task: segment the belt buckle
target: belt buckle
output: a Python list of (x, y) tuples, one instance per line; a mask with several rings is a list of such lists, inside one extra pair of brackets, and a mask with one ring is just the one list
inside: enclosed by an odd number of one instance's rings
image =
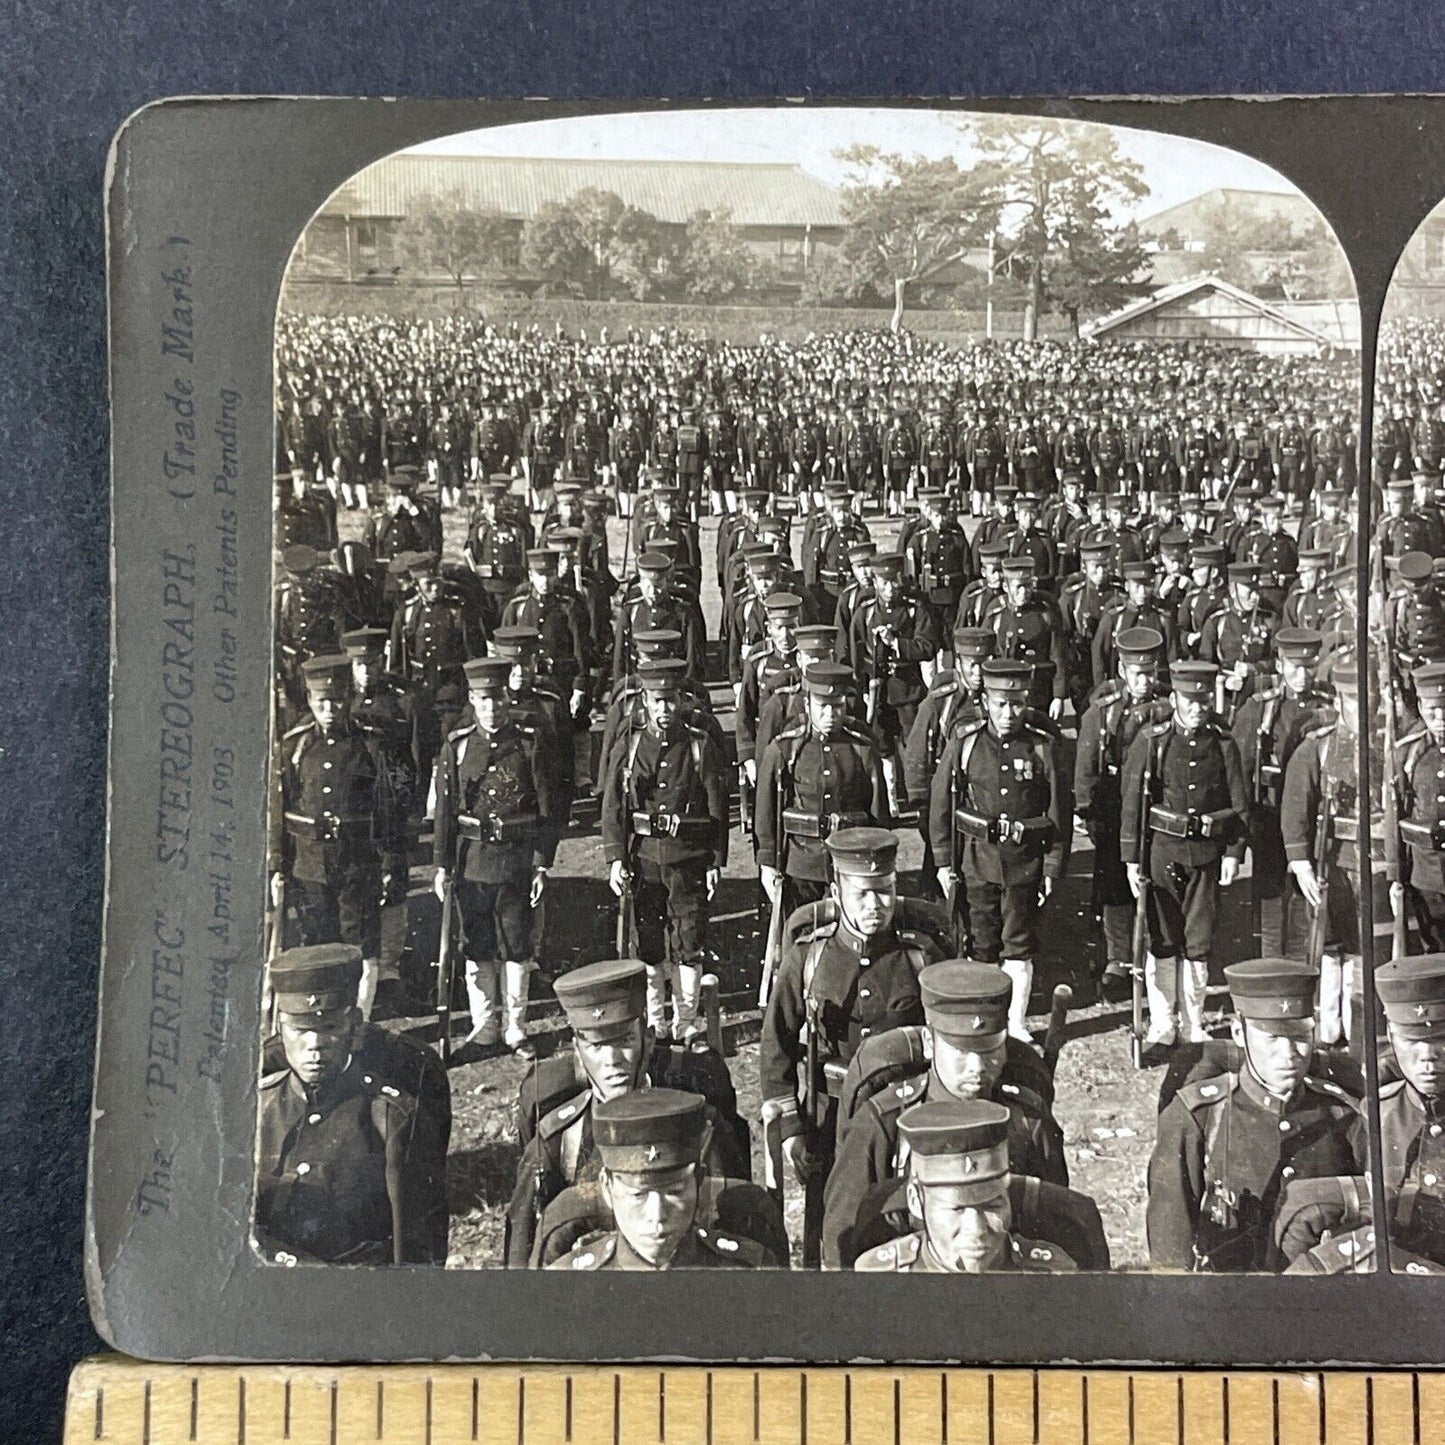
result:
[(318, 841), (325, 842), (331, 842), (338, 841), (340, 836), (340, 820), (337, 815), (329, 811), (322, 811), (316, 818), (316, 829)]
[(663, 835), (674, 838), (678, 836), (680, 825), (680, 819), (678, 814), (671, 812), (660, 812), (655, 815), (655, 825)]

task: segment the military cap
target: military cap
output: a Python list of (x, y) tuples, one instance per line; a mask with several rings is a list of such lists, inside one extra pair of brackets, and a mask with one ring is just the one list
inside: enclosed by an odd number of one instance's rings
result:
[(785, 591), (779, 591), (770, 594), (763, 602), (764, 609), (770, 618), (799, 614), (804, 604), (802, 598), (796, 594)]
[(991, 658), (982, 663), (983, 684), (987, 692), (1010, 695), (1022, 696), (1027, 694), (1034, 670), (1025, 662), (1009, 659)]
[(1002, 569), (1006, 577), (1026, 578), (1031, 579), (1036, 577), (1036, 564), (1034, 558), (1028, 555), (1006, 558), (1003, 563)]
[(1337, 591), (1344, 589), (1356, 587), (1358, 579), (1357, 569), (1354, 563), (1347, 563), (1333, 570), (1328, 577), (1329, 584)]
[(281, 559), (284, 569), (294, 575), (302, 575), (311, 571), (319, 564), (321, 554), (315, 549), (305, 544), (294, 544), (284, 549)]
[(871, 561), (877, 552), (877, 544), (870, 540), (854, 543), (848, 548), (847, 555), (850, 562), (855, 564), (865, 561)]
[(1396, 958), (1378, 968), (1375, 973), (1375, 985), (1390, 1026), (1408, 1038), (1421, 1039), (1445, 1033), (1445, 954), (1435, 953)]
[(526, 562), (530, 570), (550, 573), (555, 572), (557, 554), (545, 547), (528, 549), (526, 553)]
[(927, 1024), (933, 1031), (958, 1040), (990, 1041), (1005, 1034), (1012, 984), (1001, 967), (958, 959), (929, 965), (920, 972), (918, 979)]
[(441, 559), (440, 554), (425, 550), (418, 550), (406, 554), (406, 570), (412, 577), (435, 576), (441, 572)]
[(1125, 563), (1120, 570), (1125, 581), (1144, 582), (1149, 582), (1153, 580), (1156, 570), (1154, 562), (1149, 560), (1139, 560)]
[(582, 1037), (614, 1032), (643, 1018), (645, 1012), (646, 968), (639, 959), (600, 960), (559, 976), (554, 983), (554, 992), (574, 1032)]
[(679, 658), (649, 658), (639, 660), (636, 671), (639, 684), (646, 693), (674, 695), (679, 691), (687, 671), (687, 662)]
[(829, 624), (816, 624), (797, 628), (795, 634), (796, 643), (799, 649), (810, 654), (825, 653), (832, 656), (837, 644), (837, 630)]
[(352, 690), (352, 677), (350, 659), (339, 653), (324, 653), (303, 661), (300, 668), (307, 693), (318, 698), (348, 696)]
[(1324, 488), (1317, 495), (1321, 505), (1343, 505), (1346, 498), (1345, 490), (1341, 488)]
[(356, 1006), (362, 973), (362, 954), (360, 948), (341, 942), (291, 948), (279, 952), (269, 965), (269, 975), (277, 1012), (288, 1015), (317, 1015)]
[(904, 564), (904, 557), (899, 553), (877, 553), (872, 560), (872, 568), (876, 576), (882, 579), (893, 579), (901, 576)]
[(897, 837), (891, 831), (876, 827), (849, 827), (832, 832), (825, 841), (835, 874), (870, 880), (880, 880), (893, 876), (896, 871)]
[(771, 494), (766, 490), (759, 488), (743, 488), (737, 493), (740, 503), (758, 505), (765, 504)]
[(748, 566), (755, 576), (764, 578), (775, 576), (782, 571), (784, 565), (787, 560), (782, 553), (771, 548), (767, 548), (754, 554), (747, 559)]
[(760, 535), (778, 537), (786, 535), (788, 531), (788, 523), (786, 518), (773, 515), (761, 517), (756, 527)]
[(510, 491), (510, 477), (505, 481), (500, 481), (493, 479), (488, 479), (480, 489), (480, 494), (484, 499), (495, 502), (500, 500)]
[(850, 696), (854, 678), (851, 670), (842, 664), (830, 662), (820, 662), (804, 668), (803, 675), (804, 690), (808, 696), (823, 700), (844, 701)]
[(434, 696), (434, 706), (439, 712), (451, 707), (459, 708), (465, 705), (467, 698), (465, 687), (454, 680), (448, 680), (439, 685)]
[[(1329, 679), (1337, 692), (1353, 696), (1359, 693), (1359, 670), (1353, 651), (1347, 656), (1338, 657), (1331, 663)], [(1370, 696), (1375, 697), (1378, 693), (1378, 684), (1372, 668), (1370, 678)]]
[(633, 1089), (609, 1100), (593, 1103), (591, 1118), (594, 1141), (604, 1167), (611, 1173), (662, 1176), (698, 1164), (706, 1125), (706, 1105), (702, 1096), (671, 1089)]
[(1002, 502), (1008, 504), (1012, 504), (1017, 494), (1016, 489), (1009, 485), (1003, 485), (995, 488), (994, 495), (995, 502)]
[(1218, 672), (1217, 665), (1206, 661), (1181, 661), (1173, 664), (1171, 671), (1171, 686), (1174, 691), (1187, 697), (1205, 697), (1212, 694)]
[(540, 635), (537, 629), (530, 626), (514, 625), (500, 627), (493, 633), (492, 644), (496, 655), (509, 658), (524, 657), (535, 651), (539, 643)]
[(1187, 552), (1189, 548), (1189, 535), (1181, 529), (1174, 528), (1163, 533), (1159, 540), (1160, 551), (1169, 553), (1173, 555), (1181, 555)]
[(983, 1100), (930, 1100), (905, 1110), (898, 1118), (898, 1134), (909, 1150), (909, 1173), (922, 1185), (962, 1185), (969, 1191), (964, 1202), (983, 1203), (1005, 1192), (1008, 1169), (1008, 1135), (1010, 1112), (1005, 1105)]
[(1422, 699), (1436, 699), (1445, 694), (1445, 662), (1430, 662), (1415, 668), (1411, 674), (1418, 696)]
[(576, 547), (581, 542), (583, 535), (581, 529), (574, 527), (559, 526), (551, 529), (547, 537), (546, 545), (553, 550), (570, 550)]
[(993, 541), (982, 546), (979, 550), (980, 561), (1002, 564), (1008, 553), (1008, 541)]
[(1232, 500), (1235, 505), (1242, 503), (1252, 504), (1259, 499), (1260, 494), (1258, 489), (1248, 486), (1236, 487), (1232, 495)]
[(649, 549), (663, 556), (671, 563), (675, 564), (680, 546), (679, 540), (671, 538), (655, 538), (648, 543)]
[(939, 489), (925, 489), (918, 492), (918, 499), (920, 506), (933, 505), (942, 505), (947, 499), (946, 493)]
[(403, 466), (393, 470), (389, 478), (389, 486), (392, 491), (406, 493), (414, 491), (418, 485), (418, 477), (414, 469), (408, 466)]
[(1312, 1018), (1319, 971), (1310, 965), (1290, 959), (1269, 957), (1248, 960), (1226, 966), (1224, 973), (1235, 1011), (1240, 1017), (1259, 1021)]
[(992, 656), (997, 644), (996, 634), (990, 629), (970, 626), (962, 626), (955, 629), (953, 635), (953, 651), (957, 657), (977, 659), (984, 659)]
[(464, 664), (463, 671), (470, 692), (487, 694), (499, 694), (507, 691), (512, 667), (512, 659), (504, 657), (486, 657), (469, 660)]
[(674, 655), (682, 642), (682, 633), (675, 629), (650, 629), (635, 633), (632, 640), (638, 659), (655, 658)]
[(1418, 584), (1429, 580), (1432, 575), (1432, 557), (1424, 551), (1408, 551), (1398, 558), (1398, 574), (1402, 581), (1412, 584)]
[(343, 633), (340, 640), (343, 651), (349, 656), (358, 657), (372, 657), (380, 655), (388, 642), (389, 634), (385, 629), (373, 627), (364, 627)]
[(1284, 507), (1284, 499), (1279, 493), (1267, 492), (1260, 497), (1258, 503), (1259, 510), (1263, 512), (1282, 511)]
[(1324, 642), (1322, 636), (1318, 631), (1302, 628), (1282, 628), (1275, 634), (1274, 645), (1280, 655), (1294, 661), (1312, 661), (1317, 658)]
[(679, 488), (669, 483), (664, 482), (653, 485), (650, 494), (655, 501), (662, 501), (675, 502), (679, 495)]
[(1202, 510), (1204, 502), (1202, 495), (1197, 492), (1189, 491), (1179, 493), (1178, 502), (1180, 511), (1185, 512), (1193, 510)]
[(1014, 496), (1014, 503), (1016, 510), (1020, 508), (1037, 509), (1041, 500), (1038, 494), (1027, 491), (1017, 491)]
[(673, 564), (671, 559), (667, 554), (654, 549), (643, 552), (638, 559), (638, 571), (650, 574), (662, 574), (670, 570)]
[(1156, 629), (1144, 625), (1122, 630), (1115, 640), (1116, 653), (1120, 661), (1137, 662), (1157, 661), (1164, 644), (1164, 636)]
[(1113, 544), (1107, 541), (1092, 541), (1081, 545), (1079, 549), (1080, 558), (1084, 561), (1106, 561), (1109, 557), (1113, 550)]
[(1082, 473), (1075, 469), (1066, 469), (1061, 476), (1061, 485), (1077, 484), (1082, 485), (1084, 481), (1084, 477)]
[(1301, 569), (1308, 567), (1326, 567), (1332, 559), (1333, 553), (1328, 549), (1306, 549), (1298, 552), (1298, 564)]
[(1407, 501), (1413, 494), (1413, 482), (1406, 480), (1393, 480), (1387, 484), (1385, 489), (1388, 494)]
[(1260, 566), (1256, 563), (1244, 561), (1231, 563), (1228, 567), (1228, 579), (1233, 584), (1245, 584), (1253, 586), (1258, 583), (1261, 572)]

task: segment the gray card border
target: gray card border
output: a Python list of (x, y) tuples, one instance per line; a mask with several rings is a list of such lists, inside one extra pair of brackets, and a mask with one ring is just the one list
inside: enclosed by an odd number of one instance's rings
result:
[[(417, 141), (481, 126), (621, 111), (703, 108), (707, 103), (192, 98), (160, 102), (133, 115), (113, 143), (107, 200), (112, 418), (113, 601), (107, 883), (86, 1240), (87, 1289), (97, 1329), (132, 1355), (175, 1360), (609, 1360), (1426, 1364), (1445, 1359), (1445, 1315), (1419, 1280), (1386, 1275), (1315, 1279), (1129, 1276), (983, 1276), (953, 1287), (911, 1278), (698, 1272), (658, 1277), (419, 1269), (287, 1269), (262, 1264), (249, 1245), (259, 1010), (261, 952), (269, 698), (273, 319), (288, 257), (307, 220), (334, 189), (370, 162)], [(1361, 302), (1363, 396), (1372, 393), (1374, 344), (1386, 288), (1401, 249), (1445, 190), (1445, 97), (853, 101), (857, 104), (1016, 111), (1121, 124), (1225, 144), (1274, 165), (1318, 205), (1351, 258)], [(232, 444), (216, 428), (234, 419), (234, 477), (221, 477)], [(1369, 409), (1362, 406), (1361, 445), (1369, 456)]]

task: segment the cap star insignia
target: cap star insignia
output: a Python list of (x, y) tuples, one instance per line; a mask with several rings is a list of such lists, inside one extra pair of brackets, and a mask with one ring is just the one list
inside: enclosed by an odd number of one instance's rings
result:
[(1415, 1006), (1414, 1012), (1417, 1017), (1422, 1017), (1426, 1014), (1427, 1010), (1425, 1005), (1422, 1003)]
[(646, 1159), (650, 1162), (655, 1161), (658, 1156), (659, 1151), (656, 1145), (649, 1145), (645, 1152)]
[(592, 1016), (596, 1019), (600, 1019), (604, 1016), (605, 1010), (601, 1005), (592, 1009)]
[(1279, 1011), (1282, 1015), (1288, 1013), (1290, 1006), (1289, 1000), (1281, 1000), (1279, 1003)]
[(975, 1014), (972, 1019), (972, 1027), (975, 1029), (981, 1029), (984, 1021), (980, 1015)]
[(318, 1002), (318, 995), (312, 994), (308, 996), (308, 1005), (315, 1006)]

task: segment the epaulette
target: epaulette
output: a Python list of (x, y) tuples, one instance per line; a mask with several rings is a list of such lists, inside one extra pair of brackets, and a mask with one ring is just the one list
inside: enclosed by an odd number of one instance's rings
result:
[(1307, 1075), (1303, 1081), (1304, 1086), (1326, 1096), (1336, 1102), (1345, 1104), (1358, 1111), (1361, 1103), (1341, 1086), (1333, 1081)]
[(1274, 701), (1283, 696), (1284, 686), (1282, 681), (1276, 681), (1275, 683), (1254, 692), (1250, 701), (1257, 700), (1261, 702)]
[(889, 1272), (909, 1268), (918, 1258), (921, 1247), (920, 1237), (916, 1234), (909, 1234), (867, 1251), (857, 1259), (854, 1269), (860, 1272)]
[(1380, 1086), (1378, 1095), (1381, 1102), (1394, 1097), (1403, 1091), (1407, 1081), (1403, 1079), (1393, 1080)]
[(833, 919), (818, 924), (811, 929), (806, 930), (797, 936), (795, 942), (800, 945), (831, 937), (836, 934), (838, 926), (837, 920)]
[(576, 1242), (568, 1254), (553, 1262), (549, 1267), (555, 1269), (566, 1269), (582, 1271), (596, 1270), (611, 1261), (616, 1252), (617, 1236), (614, 1231), (597, 1231), (585, 1235)]
[(303, 734), (313, 729), (315, 725), (313, 720), (309, 719), (286, 731), (283, 735), (283, 741), (299, 738)]
[(1321, 739), (1335, 732), (1338, 727), (1338, 720), (1333, 720), (1306, 731), (1305, 737), (1311, 739)]
[(448, 733), (447, 742), (455, 742), (477, 730), (478, 724), (473, 722), (464, 724)]
[(558, 701), (562, 701), (562, 695), (549, 683), (539, 682), (534, 683), (533, 690), (537, 695)]
[(1000, 1082), (997, 1087), (999, 1093), (1007, 1102), (1017, 1105), (1025, 1114), (1042, 1119), (1048, 1116), (1049, 1110), (1043, 1098), (1036, 1092), (1024, 1086), (1010, 1082)]
[(874, 740), (874, 734), (867, 724), (855, 718), (845, 715), (841, 720), (840, 726), (842, 732), (848, 736), (851, 741), (871, 744)]
[(766, 1250), (755, 1241), (740, 1235), (711, 1229), (703, 1226), (695, 1226), (695, 1236), (701, 1246), (716, 1257), (753, 1268), (762, 1268), (768, 1259)]
[(772, 742), (778, 742), (787, 739), (789, 740), (805, 736), (807, 729), (807, 719), (803, 719), (773, 736)]
[(987, 719), (980, 717), (968, 721), (958, 726), (954, 735), (961, 737), (972, 735), (983, 731), (987, 724)]
[(943, 697), (955, 694), (958, 690), (957, 674), (951, 670), (936, 675), (928, 693), (928, 697)]
[(874, 1096), (870, 1101), (881, 1115), (898, 1112), (919, 1100), (925, 1088), (924, 1082), (916, 1079), (905, 1079)]
[(285, 1081), (290, 1073), (289, 1067), (276, 1070), (261, 1077), (259, 1087), (263, 1090), (268, 1090), (276, 1087)]
[(1228, 1098), (1238, 1086), (1237, 1074), (1229, 1072), (1208, 1079), (1191, 1082), (1179, 1089), (1176, 1095), (1185, 1108), (1191, 1110), (1213, 1106)]
[(1114, 680), (1098, 684), (1091, 693), (1088, 699), (1090, 705), (1098, 704), (1103, 705), (1119, 700), (1126, 694), (1122, 682)]
[(550, 1139), (563, 1132), (574, 1124), (584, 1111), (591, 1092), (589, 1088), (580, 1091), (568, 1101), (553, 1108), (538, 1123), (536, 1131), (539, 1137)]
[(1427, 736), (1427, 730), (1423, 724), (1396, 740), (1395, 748), (1397, 752)]
[(1148, 725), (1148, 735), (1153, 738), (1159, 738), (1164, 736), (1168, 733), (1172, 726), (1172, 718), (1164, 721)]

